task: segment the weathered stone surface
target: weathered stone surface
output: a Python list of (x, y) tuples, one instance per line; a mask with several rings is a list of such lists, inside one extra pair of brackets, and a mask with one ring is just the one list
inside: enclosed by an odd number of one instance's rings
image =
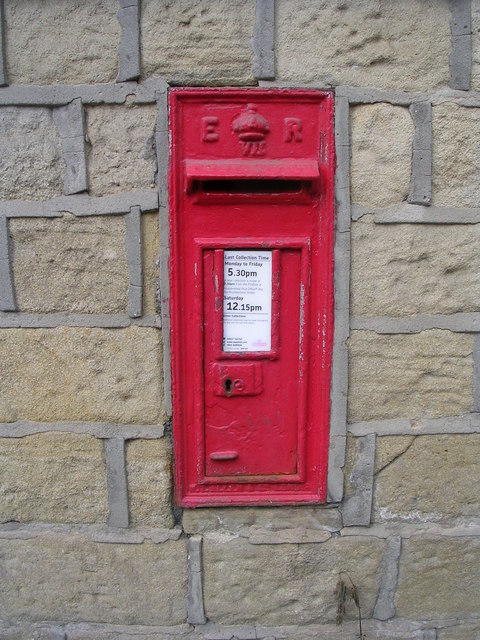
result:
[(56, 0), (5, 0), (7, 76), (11, 83), (32, 83), (36, 84), (105, 82), (114, 81), (117, 73), (120, 26), (117, 19), (118, 4), (116, 0), (98, 0), (63, 2)]
[(410, 113), (407, 108), (380, 103), (380, 104), (355, 106), (351, 110), (351, 202), (376, 206), (385, 206), (403, 201), (407, 198), (410, 186), (411, 161), (414, 126)]
[[(378, 522), (388, 520), (427, 521), (439, 521), (449, 518), (475, 516), (480, 512), (480, 498), (478, 492), (471, 489), (480, 484), (480, 469), (478, 463), (480, 452), (480, 434), (450, 435), (418, 436), (382, 470), (378, 472), (375, 479), (373, 519)], [(377, 438), (377, 452), (390, 447), (390, 437)]]
[(471, 48), (472, 61), (471, 74), (471, 84), (470, 88), (475, 91), (480, 91), (480, 3), (476, 0), (472, 0), (471, 5), (471, 27), (472, 31)]
[(63, 327), (52, 329), (5, 329), (0, 332), (0, 377), (2, 381), (0, 396), (0, 422), (10, 422), (21, 419), (44, 421), (76, 420), (81, 421), (106, 421), (147, 424), (163, 422), (165, 418), (162, 395), (161, 340), (159, 330), (132, 326), (126, 329), (103, 329)]
[(103, 441), (88, 435), (65, 433), (47, 433), (33, 435), (23, 438), (4, 438), (0, 440), (0, 521), (79, 523), (105, 523), (108, 511), (106, 488), (106, 472), (103, 451)]
[(480, 624), (471, 624), (463, 622), (461, 624), (443, 629), (439, 629), (437, 632), (437, 640), (477, 640), (480, 636)]
[(395, 600), (397, 616), (414, 619), (458, 618), (480, 615), (480, 602), (478, 595), (480, 588), (480, 573), (478, 569), (480, 561), (480, 539), (472, 537), (456, 538), (426, 536), (403, 540), (398, 589)]
[(46, 313), (63, 311), (83, 313), (125, 313), (127, 308), (128, 277), (125, 252), (125, 223), (122, 217), (99, 217), (77, 218), (65, 213), (63, 218), (43, 219), (10, 219), (9, 226), (12, 239), (13, 271), (18, 311)]
[(100, 622), (118, 624), (149, 624), (174, 625), (186, 621), (186, 549), (184, 540), (171, 541), (160, 544), (111, 544), (95, 543), (79, 535), (59, 537), (45, 535), (34, 539), (20, 540), (0, 540), (0, 564), (2, 571), (0, 590), (3, 617), (18, 620), (54, 620), (58, 622)]
[[(362, 616), (371, 617), (378, 590), (384, 546), (384, 540), (359, 536), (354, 538), (333, 538), (321, 544), (289, 545), (251, 545), (243, 539), (233, 538), (224, 534), (210, 534), (204, 538), (204, 591), (206, 616), (217, 622), (226, 624), (247, 623), (259, 621), (265, 624), (303, 624), (335, 621), (337, 604), (335, 596), (336, 585), (341, 576), (348, 580), (342, 572), (348, 572), (358, 589), (362, 608)], [(347, 618), (355, 617), (356, 608), (347, 602)]]
[(432, 204), (439, 206), (470, 207), (480, 207), (480, 184), (479, 163), (478, 159), (480, 155), (480, 109), (469, 109), (450, 103), (443, 103), (433, 108), (433, 117), (432, 121), (433, 133), (432, 180)]
[(51, 110), (46, 108), (2, 107), (0, 111), (0, 146), (2, 150), (0, 157), (0, 199), (45, 199), (62, 193), (63, 177), (66, 166), (62, 156), (61, 139), (53, 122)]
[(338, 509), (333, 508), (311, 507), (302, 506), (296, 507), (288, 507), (284, 506), (276, 508), (221, 508), (187, 509), (183, 511), (183, 528), (186, 533), (191, 534), (219, 531), (234, 533), (242, 532), (248, 534), (248, 529), (255, 528), (272, 531), (280, 531), (285, 529), (300, 528), (320, 530), (324, 528), (335, 530), (342, 528), (341, 519)]
[(212, 3), (207, 0), (183, 0), (172, 2), (159, 3), (155, 0), (144, 0), (142, 4), (141, 19), (142, 75), (160, 75), (167, 80), (182, 84), (253, 84), (253, 57), (251, 45), (254, 24), (255, 8), (253, 0), (240, 0), (233, 2), (222, 0)]
[(143, 313), (146, 315), (153, 315), (157, 313), (156, 303), (157, 285), (159, 277), (159, 269), (157, 265), (160, 250), (159, 227), (158, 213), (147, 213), (142, 215), (142, 244), (143, 284)]
[(449, 84), (449, 56), (451, 49), (450, 26), (450, 14), (447, 0), (409, 0), (405, 2), (369, 0), (350, 4), (341, 0), (299, 4), (294, 0), (279, 0), (276, 9), (276, 39), (275, 43), (277, 78), (299, 82), (315, 82), (319, 84), (342, 84), (421, 91)]
[(470, 411), (472, 406), (473, 336), (469, 334), (458, 334), (436, 329), (412, 335), (380, 335), (367, 331), (353, 331), (349, 340), (349, 352), (350, 356), (349, 379), (350, 383), (348, 408), (349, 422), (398, 417), (435, 417), (461, 414)]
[(172, 465), (170, 441), (166, 437), (158, 440), (133, 440), (126, 443), (126, 453), (130, 523), (134, 526), (152, 526), (169, 527), (173, 526), (173, 518), (171, 506), (171, 495)]
[(398, 316), (421, 314), (445, 314), (480, 311), (480, 225), (377, 225), (373, 223), (373, 216), (365, 216), (352, 225), (351, 309), (353, 314), (371, 316), (379, 315)]
[(376, 439), (376, 448), (375, 455), (374, 474), (378, 474), (380, 472), (408, 449), (414, 441), (415, 436), (389, 436)]
[(155, 105), (135, 106), (127, 103), (127, 105), (108, 105), (93, 106), (86, 109), (88, 137), (91, 145), (87, 163), (89, 176), (90, 194), (98, 196), (131, 190), (153, 189), (156, 169), (155, 153), (153, 148), (154, 130), (157, 109)]

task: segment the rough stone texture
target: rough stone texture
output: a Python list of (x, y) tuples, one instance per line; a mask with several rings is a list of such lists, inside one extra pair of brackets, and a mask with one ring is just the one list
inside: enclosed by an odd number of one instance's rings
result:
[[(292, 624), (327, 623), (335, 620), (337, 604), (335, 596), (335, 589), (342, 572), (348, 572), (359, 591), (363, 616), (371, 618), (380, 581), (380, 572), (385, 544), (383, 540), (359, 536), (355, 538), (333, 538), (322, 544), (288, 545), (250, 545), (244, 540), (220, 534), (211, 534), (203, 539), (204, 593), (206, 614), (208, 618), (224, 624), (248, 623), (258, 621), (264, 624)], [(356, 615), (356, 607), (348, 601), (346, 618), (350, 619)]]
[(351, 130), (351, 202), (375, 206), (385, 206), (403, 201), (408, 197), (410, 186), (411, 162), (414, 126), (408, 109), (382, 103), (371, 105), (361, 105), (352, 108), (350, 116)]
[(463, 622), (460, 625), (438, 630), (437, 635), (437, 640), (478, 640), (480, 637), (480, 624), (470, 624)]
[(480, 310), (480, 225), (375, 225), (372, 216), (365, 216), (352, 225), (351, 311), (353, 315), (378, 316), (398, 316), (422, 314), (448, 314), (464, 312), (475, 312)]
[(143, 311), (144, 315), (153, 315), (157, 313), (156, 303), (157, 285), (159, 278), (159, 269), (157, 265), (160, 250), (159, 227), (159, 222), (158, 213), (142, 214), (142, 254), (143, 276)]
[(480, 2), (477, 0), (472, 0), (471, 7), (471, 26), (472, 30), (471, 47), (472, 62), (471, 85), (471, 89), (475, 91), (480, 91)]
[(78, 218), (66, 213), (63, 218), (45, 219), (11, 219), (9, 225), (13, 249), (13, 271), (18, 311), (45, 313), (65, 311), (83, 313), (125, 313), (127, 306), (128, 278), (125, 251), (125, 223), (122, 217), (100, 217)]
[(374, 473), (377, 474), (381, 471), (407, 450), (414, 440), (415, 436), (390, 436), (379, 439), (377, 436), (375, 456)]
[(299, 3), (294, 0), (277, 0), (276, 13), (276, 57), (277, 79), (322, 84), (340, 84), (374, 86), (378, 88), (421, 91), (447, 85), (449, 80), (449, 56), (451, 49), (450, 14), (447, 0), (409, 0), (400, 3), (395, 0), (368, 0), (350, 4), (342, 0), (323, 0), (313, 3)]
[(469, 334), (458, 334), (436, 329), (412, 335), (378, 335), (369, 331), (353, 331), (349, 340), (349, 400), (348, 404), (349, 422), (400, 417), (435, 417), (461, 414), (470, 411), (472, 406), (473, 336)]
[(171, 495), (172, 465), (170, 441), (166, 437), (158, 440), (133, 440), (126, 443), (126, 453), (130, 523), (134, 526), (152, 526), (169, 527), (173, 526), (173, 518), (171, 506)]
[(127, 105), (92, 106), (86, 109), (88, 138), (91, 145), (87, 163), (89, 175), (90, 194), (98, 196), (132, 190), (150, 189), (155, 187), (155, 174), (156, 166), (153, 145), (154, 128), (157, 109), (155, 105), (134, 106), (127, 101)]
[(14, 107), (1, 107), (0, 112), (0, 146), (2, 150), (0, 157), (0, 198), (7, 199), (20, 198), (42, 200), (62, 193), (64, 173), (66, 166), (62, 156), (61, 140), (53, 121), (51, 110), (46, 108)]
[(156, 0), (142, 0), (141, 19), (142, 76), (160, 75), (167, 80), (180, 84), (235, 85), (253, 83), (253, 65), (252, 41), (255, 13), (255, 0), (239, 0), (235, 2), (222, 0), (212, 3), (207, 0), (178, 0), (160, 3)]
[[(373, 516), (375, 521), (395, 520), (418, 521), (440, 521), (448, 518), (478, 516), (480, 509), (480, 498), (478, 492), (471, 489), (480, 485), (480, 469), (478, 463), (480, 452), (480, 433), (469, 435), (452, 435), (418, 436), (382, 470), (376, 476), (375, 483)], [(390, 447), (389, 436), (377, 439), (377, 452)]]
[(185, 622), (186, 576), (186, 549), (184, 540), (172, 541), (159, 544), (111, 544), (95, 543), (79, 535), (58, 537), (45, 535), (34, 539), (20, 540), (0, 540), (0, 565), (2, 569), (2, 580), (0, 584), (0, 599), (2, 603), (2, 617), (17, 620), (53, 620), (57, 622), (99, 622), (119, 624), (155, 624), (170, 625)]
[(116, 15), (118, 8), (118, 0), (90, 0), (86, 3), (82, 0), (65, 1), (53, 0), (5, 0), (7, 71), (9, 83), (32, 83), (36, 84), (65, 83), (77, 84), (82, 83), (114, 81), (117, 71), (120, 28)]
[(279, 531), (287, 529), (300, 528), (311, 530), (329, 529), (336, 530), (340, 529), (342, 525), (338, 509), (333, 508), (311, 507), (302, 506), (296, 507), (284, 507), (273, 508), (225, 508), (185, 509), (183, 513), (183, 528), (186, 534), (204, 533), (214, 531), (224, 531), (234, 533), (244, 532), (249, 529), (261, 529), (271, 531)]
[(125, 329), (104, 329), (61, 327), (53, 329), (5, 329), (0, 332), (0, 376), (2, 383), (0, 398), (0, 422), (11, 422), (22, 419), (45, 421), (107, 421), (125, 423), (162, 423), (165, 418), (162, 395), (161, 344), (160, 334), (157, 329), (131, 326)]
[(478, 569), (480, 561), (480, 539), (471, 537), (461, 538), (449, 538), (437, 536), (420, 536), (403, 541), (398, 588), (395, 601), (397, 616), (414, 619), (451, 618), (475, 616), (480, 615), (480, 602), (478, 595), (480, 588), (480, 573)]
[(91, 436), (67, 433), (46, 433), (20, 438), (4, 438), (0, 440), (0, 521), (78, 523), (105, 523), (108, 511), (106, 491), (106, 473), (103, 452), (103, 442)]
[(480, 207), (480, 109), (469, 109), (450, 103), (443, 103), (433, 108), (433, 146), (432, 169), (432, 204), (439, 206), (472, 207)]

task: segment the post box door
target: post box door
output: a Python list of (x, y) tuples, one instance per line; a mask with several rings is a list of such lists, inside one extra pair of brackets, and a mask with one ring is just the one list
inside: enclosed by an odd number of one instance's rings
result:
[(330, 360), (333, 329), (333, 93), (319, 91), (250, 89), (178, 89), (170, 90), (170, 256), (173, 425), (175, 451), (176, 501), (186, 507), (223, 505), (311, 503), (325, 502), (328, 451)]
[(284, 481), (298, 479), (304, 465), (301, 411), (304, 391), (300, 354), (305, 347), (305, 326), (300, 336), (300, 290), (309, 284), (302, 279), (302, 248), (284, 248), (278, 249), (260, 249), (208, 250), (204, 252), (204, 315), (205, 355), (204, 364), (205, 396), (205, 477), (267, 482)]

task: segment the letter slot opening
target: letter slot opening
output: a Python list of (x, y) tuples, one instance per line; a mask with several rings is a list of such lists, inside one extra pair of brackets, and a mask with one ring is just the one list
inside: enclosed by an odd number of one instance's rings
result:
[(230, 179), (216, 179), (193, 182), (193, 193), (198, 192), (209, 194), (250, 194), (254, 195), (271, 194), (291, 194), (299, 193), (306, 189), (311, 188), (311, 183), (297, 180), (270, 179), (257, 178), (251, 179), (236, 180)]

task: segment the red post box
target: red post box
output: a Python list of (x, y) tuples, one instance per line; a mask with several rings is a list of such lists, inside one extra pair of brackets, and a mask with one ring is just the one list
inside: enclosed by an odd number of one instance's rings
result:
[(308, 503), (318, 503), (326, 500), (330, 373), (333, 309), (333, 234), (334, 188), (333, 94), (310, 90), (213, 89), (171, 89), (170, 94), (171, 151), (170, 172), (172, 379), (177, 502), (183, 506)]

